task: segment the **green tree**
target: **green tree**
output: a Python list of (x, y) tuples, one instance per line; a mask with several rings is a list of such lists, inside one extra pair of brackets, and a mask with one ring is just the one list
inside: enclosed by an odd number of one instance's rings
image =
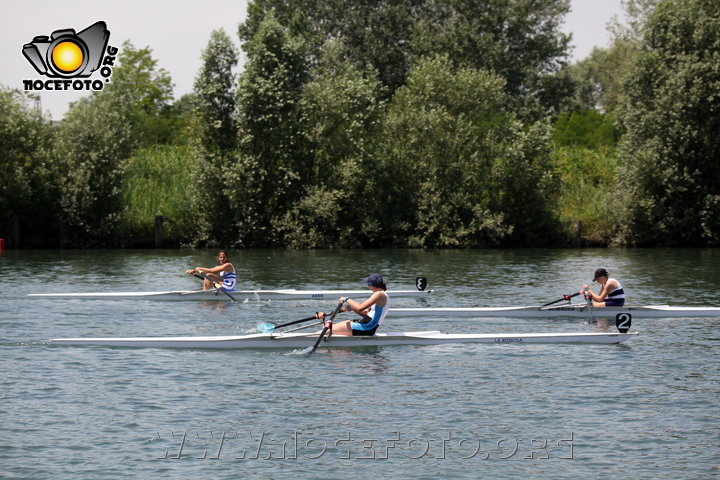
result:
[(560, 30), (564, 16), (569, 10), (569, 0), (486, 0), (482, 1), (451, 0), (442, 2), (429, 1), (424, 3), (423, 16), (418, 20), (413, 42), (414, 56), (439, 55), (448, 55), (455, 66), (493, 71), (505, 80), (505, 90), (519, 109), (535, 117), (542, 116), (549, 111), (557, 111), (564, 102), (564, 98), (572, 94), (572, 86), (568, 77), (557, 74), (567, 62), (570, 37)]
[(300, 122), (299, 104), (308, 75), (308, 68), (303, 40), (289, 34), (270, 12), (265, 18), (250, 41), (243, 45), (249, 59), (240, 78), (237, 101), (239, 136), (239, 157), (225, 173), (226, 185), (224, 190), (228, 197), (228, 206), (234, 214), (225, 220), (235, 228), (234, 240), (238, 245), (253, 246), (270, 246), (279, 244), (273, 225), (302, 194), (303, 188), (298, 171), (307, 171), (312, 160), (308, 153), (307, 143), (299, 128)]
[(53, 135), (51, 123), (37, 110), (30, 106), (27, 97), (16, 90), (10, 90), (0, 86), (0, 159), (0, 237), (7, 238), (11, 246), (41, 246), (55, 237), (53, 230), (58, 224), (58, 213), (56, 168), (49, 154)]
[(580, 61), (568, 68), (569, 75), (575, 83), (575, 97), (573, 101), (573, 107), (581, 109), (597, 109), (605, 113), (613, 114), (623, 101), (623, 88), (624, 82), (636, 56), (640, 53), (640, 44), (626, 39), (616, 39), (610, 48), (595, 48), (588, 57)]
[(628, 0), (622, 2), (626, 13), (626, 19), (623, 23), (615, 16), (609, 27), (612, 37), (612, 44), (607, 48), (594, 48), (590, 55), (568, 68), (569, 74), (576, 86), (574, 106), (583, 109), (598, 109), (606, 113), (614, 113), (623, 101), (623, 84), (636, 58), (642, 51), (642, 37), (647, 19), (657, 4), (657, 0)]
[(322, 51), (328, 40), (341, 38), (345, 57), (358, 68), (375, 70), (380, 81), (387, 88), (379, 92), (391, 96), (395, 89), (404, 84), (409, 66), (414, 22), (420, 6), (426, 2), (407, 0), (254, 0), (248, 4), (248, 17), (239, 29), (240, 39), (247, 43), (252, 39), (268, 12), (272, 12), (277, 21), (294, 37), (302, 39), (309, 65), (314, 66), (323, 55)]
[(222, 28), (212, 32), (207, 46), (203, 52), (202, 57), (203, 62), (200, 71), (195, 79), (194, 88), (196, 110), (200, 123), (201, 144), (206, 151), (229, 151), (235, 148), (236, 144), (237, 128), (235, 122), (235, 79), (233, 71), (238, 61), (238, 53), (230, 38)]
[(642, 44), (647, 22), (660, 0), (621, 0), (625, 16), (624, 21), (614, 15), (608, 27), (614, 41), (621, 40), (626, 40), (638, 45)]
[(569, 8), (569, 0), (453, 0), (441, 2), (430, 0), (415, 1), (407, 0), (256, 0), (248, 4), (248, 18), (239, 28), (240, 38), (247, 43), (252, 38), (267, 13), (272, 11), (281, 25), (288, 29), (290, 35), (304, 39), (310, 66), (319, 59), (328, 39), (342, 38), (348, 59), (359, 67), (375, 69), (389, 99), (404, 82), (413, 63), (424, 56), (448, 55), (456, 66), (494, 71), (504, 77), (506, 89), (516, 101), (517, 106), (536, 116), (550, 110), (557, 110), (573, 92), (569, 77), (557, 74), (567, 61), (569, 36), (561, 32), (560, 26)]
[(63, 214), (63, 236), (66, 244), (81, 246), (113, 245), (118, 243), (117, 231), (123, 206), (121, 185), (126, 162), (136, 148), (165, 136), (157, 134), (157, 117), (171, 99), (171, 80), (164, 70), (158, 69), (149, 49), (136, 50), (129, 42), (125, 42), (118, 57), (119, 65), (114, 69), (111, 83), (101, 91), (74, 103), (58, 129), (54, 152), (63, 169), (61, 184), (61, 202)]
[(63, 213), (62, 243), (69, 246), (107, 246), (117, 243), (117, 228), (122, 208), (121, 183), (125, 161), (137, 146), (138, 129), (134, 122), (135, 104), (132, 97), (116, 91), (113, 95), (99, 94), (84, 98), (74, 103), (59, 127), (55, 151), (65, 171), (61, 183), (61, 202)]
[(557, 210), (559, 218), (564, 224), (569, 226), (580, 220), (579, 233), (592, 244), (607, 245), (613, 241), (614, 224), (617, 214), (613, 205), (613, 199), (617, 192), (619, 163), (615, 146), (595, 145), (591, 148), (584, 146), (584, 142), (557, 144), (554, 153), (553, 170), (560, 179)]
[(190, 201), (194, 226), (193, 243), (214, 244), (227, 242), (236, 236), (232, 221), (228, 221), (228, 197), (225, 193), (226, 185), (226, 174), (237, 154), (237, 133), (235, 97), (235, 87), (236, 83), (233, 68), (237, 65), (238, 54), (228, 35), (221, 29), (212, 32), (202, 56), (203, 62), (194, 84), (195, 116), (193, 126), (193, 141), (192, 188), (188, 196)]
[(646, 23), (643, 48), (629, 76), (626, 87), (627, 100), (621, 112), (621, 120), (627, 131), (621, 145), (621, 155), (624, 165), (621, 177), (623, 195), (618, 241), (633, 245), (720, 245), (720, 174), (716, 165), (720, 150), (717, 133), (720, 128), (720, 40), (720, 11), (715, 0), (674, 0), (660, 2)]
[(546, 219), (552, 218), (546, 193), (550, 191), (552, 178), (548, 174), (550, 157), (549, 128), (545, 123), (523, 125), (506, 106), (510, 103), (504, 90), (504, 80), (495, 75), (470, 68), (455, 69), (447, 57), (420, 61), (409, 76), (407, 86), (399, 89), (389, 110), (383, 134), (384, 146), (374, 172), (367, 176), (367, 195), (372, 195), (377, 206), (370, 214), (381, 220), (384, 242), (401, 246), (426, 247), (479, 247), (496, 245), (546, 243), (551, 232)]
[(133, 117), (132, 122), (136, 125), (139, 144), (144, 146), (159, 143), (170, 143), (174, 133), (174, 119), (172, 115), (173, 84), (169, 74), (165, 69), (158, 67), (158, 62), (152, 56), (152, 50), (148, 47), (140, 49), (135, 48), (129, 41), (124, 41), (118, 58), (119, 66), (114, 69), (110, 84), (106, 86), (102, 93), (109, 96), (118, 95), (125, 96), (134, 102)]
[(194, 223), (194, 212), (187, 208), (187, 200), (191, 187), (191, 175), (194, 158), (191, 147), (186, 145), (154, 145), (136, 150), (128, 161), (122, 177), (122, 196), (123, 206), (122, 229), (124, 238), (152, 238), (154, 233), (155, 216), (159, 215), (165, 218), (165, 234), (169, 237), (184, 238), (188, 237), (190, 225)]
[(555, 122), (553, 138), (557, 144), (565, 146), (583, 146), (588, 148), (615, 147), (619, 141), (621, 132), (617, 125), (613, 116), (609, 114), (603, 114), (594, 109), (572, 111), (559, 115)]
[(304, 189), (298, 199), (273, 225), (284, 245), (296, 248), (323, 248), (335, 246), (356, 247), (367, 241), (371, 233), (362, 223), (369, 200), (359, 195), (366, 180), (364, 173), (372, 157), (386, 104), (376, 99), (383, 97), (382, 86), (373, 71), (367, 72), (361, 70), (344, 58), (342, 40), (332, 40), (324, 50), (324, 54), (314, 72), (314, 78), (305, 85), (299, 105), (301, 111), (300, 126), (313, 159), (306, 169), (297, 171)]

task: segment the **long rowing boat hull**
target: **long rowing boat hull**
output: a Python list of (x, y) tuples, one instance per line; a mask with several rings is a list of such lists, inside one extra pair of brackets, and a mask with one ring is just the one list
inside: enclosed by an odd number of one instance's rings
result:
[[(534, 306), (505, 307), (466, 307), (444, 308), (391, 308), (386, 315), (394, 317), (446, 317), (480, 318), (489, 317), (493, 318), (542, 317), (568, 317), (587, 318), (591, 315), (586, 304), (544, 307)], [(705, 317), (720, 317), (720, 307), (677, 307), (665, 305), (652, 305), (648, 306), (633, 306), (592, 308), (592, 317), (609, 318), (621, 314), (629, 313), (635, 318), (682, 318)]]
[[(601, 344), (614, 344), (626, 341), (638, 333), (599, 332), (577, 333), (477, 334), (447, 334), (434, 331), (415, 332), (382, 333), (367, 337), (333, 336), (320, 344), (326, 347), (372, 347), (395, 345), (427, 345), (473, 343), (508, 344), (543, 344), (566, 343)], [(294, 333), (265, 334), (261, 333), (242, 336), (170, 337), (104, 338), (65, 338), (49, 340), (52, 345), (86, 345), (120, 347), (184, 348), (195, 349), (262, 349), (285, 348), (303, 348), (312, 346), (317, 338), (318, 334)]]
[[(121, 300), (135, 300), (190, 301), (196, 300), (207, 301), (230, 301), (229, 297), (221, 292), (213, 290), (189, 290), (183, 291), (132, 292), (58, 293), (29, 294), (28, 297), (41, 298)], [(286, 299), (313, 300), (336, 299), (342, 296), (369, 296), (369, 290), (305, 290), (284, 289), (280, 290), (246, 290), (229, 292), (236, 300), (253, 299)], [(394, 290), (387, 293), (394, 297), (418, 297), (430, 294), (433, 290)]]

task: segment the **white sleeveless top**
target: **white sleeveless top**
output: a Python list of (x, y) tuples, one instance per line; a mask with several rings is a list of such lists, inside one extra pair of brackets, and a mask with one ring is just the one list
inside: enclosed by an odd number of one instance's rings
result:
[(231, 263), (233, 270), (232, 272), (228, 272), (224, 270), (219, 273), (219, 277), (223, 280), (222, 289), (229, 292), (233, 291), (236, 285), (236, 273), (234, 267)]

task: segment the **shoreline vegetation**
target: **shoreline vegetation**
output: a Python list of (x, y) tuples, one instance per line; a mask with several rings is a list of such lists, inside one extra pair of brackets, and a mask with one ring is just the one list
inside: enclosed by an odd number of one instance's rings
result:
[(720, 13), (707, 0), (627, 0), (625, 22), (611, 25), (612, 44), (571, 65), (568, 60), (571, 39), (559, 29), (570, 7), (566, 0), (513, 0), (506, 2), (412, 2), (385, 0), (351, 8), (348, 0), (324, 0), (311, 4), (286, 0), (252, 0), (236, 34), (247, 61), (236, 75), (239, 53), (229, 33), (214, 30), (204, 51), (192, 93), (174, 100), (170, 75), (156, 62), (149, 47), (137, 48), (127, 41), (119, 50), (112, 80), (104, 89), (74, 103), (61, 122), (51, 122), (24, 93), (0, 85), (0, 234), (7, 248), (101, 248), (194, 247), (319, 249), (336, 248), (659, 247), (714, 247), (720, 245), (720, 144), (716, 138), (720, 127)]

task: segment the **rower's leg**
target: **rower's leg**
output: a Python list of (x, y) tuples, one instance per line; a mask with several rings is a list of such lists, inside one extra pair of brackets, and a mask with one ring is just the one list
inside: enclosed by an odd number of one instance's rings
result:
[(332, 332), (333, 336), (337, 335), (352, 336), (351, 321), (344, 321), (342, 322), (333, 323)]

